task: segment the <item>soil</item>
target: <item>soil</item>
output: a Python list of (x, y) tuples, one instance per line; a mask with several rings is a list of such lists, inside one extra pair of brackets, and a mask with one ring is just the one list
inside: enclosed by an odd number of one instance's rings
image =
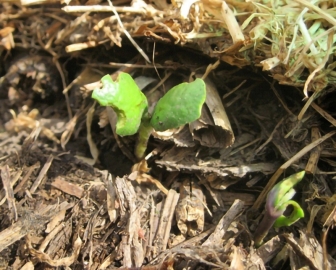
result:
[[(233, 66), (221, 61), (207, 78), (207, 94), (215, 100), (204, 104), (201, 120), (177, 130), (153, 133), (149, 141), (145, 159), (137, 161), (133, 153), (138, 136), (119, 137), (115, 132), (115, 113), (95, 103), (91, 97), (91, 92), (104, 74), (116, 75), (121, 71), (130, 73), (152, 105), (173, 86), (204, 74), (209, 66), (216, 64), (218, 59), (198, 48), (190, 45), (176, 45), (163, 34), (162, 40), (134, 36), (137, 43), (150, 58), (152, 63), (146, 62), (131, 42), (122, 33), (120, 47), (110, 41), (87, 49), (66, 52), (69, 41), (84, 34), (92, 35), (92, 29), (83, 27), (69, 37), (58, 38), (64, 28), (56, 26), (59, 20), (41, 13), (42, 6), (25, 7), (7, 3), (1, 5), (2, 16), (9, 16), (1, 25), (2, 30), (10, 26), (16, 29), (13, 33), (14, 47), (8, 49), (4, 40), (1, 46), (0, 132), (0, 269), (7, 269), (275, 269), (336, 269), (336, 232), (334, 228), (336, 220), (336, 186), (334, 181), (335, 153), (334, 135), (336, 93), (333, 85), (329, 85), (308, 109), (299, 121), (298, 116), (304, 105), (302, 88), (294, 85), (280, 85), (271, 75), (254, 65), (242, 67)], [(254, 233), (264, 214), (266, 195), (276, 182), (304, 169), (306, 174), (303, 180), (295, 186), (296, 194), (293, 199), (303, 207), (305, 216), (293, 225), (270, 230), (260, 247), (254, 243)], [(78, 22), (78, 17), (62, 12), (59, 5), (45, 7), (44, 14), (53, 14), (71, 22)], [(39, 19), (48, 22), (48, 27), (32, 31)], [(47, 47), (47, 34), (55, 36)], [(289, 206), (284, 215), (289, 215), (292, 210)]]

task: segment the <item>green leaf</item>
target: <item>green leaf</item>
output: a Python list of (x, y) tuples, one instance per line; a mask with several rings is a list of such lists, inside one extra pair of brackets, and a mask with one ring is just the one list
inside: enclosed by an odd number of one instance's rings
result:
[(102, 106), (111, 106), (116, 113), (118, 118), (116, 126), (116, 131), (118, 135), (123, 136), (131, 135), (135, 134), (138, 130), (141, 122), (141, 118), (147, 106), (147, 100), (144, 94), (143, 94), (130, 75), (126, 73), (120, 73), (116, 81), (113, 81), (110, 75), (105, 75), (101, 80), (103, 85), (102, 89), (96, 88), (93, 92), (91, 97), (98, 101)]
[(270, 192), (269, 193), (268, 197), (273, 198), (273, 200), (272, 204), (273, 204), (275, 209), (281, 209), (281, 206), (295, 195), (295, 191), (293, 188), (296, 184), (302, 180), (305, 174), (305, 170), (300, 172), (296, 173), (284, 179), (274, 186)]
[(158, 102), (154, 110), (152, 118), (150, 122), (154, 129), (158, 131), (162, 131), (173, 128), (176, 128), (196, 120), (201, 116), (201, 112), (202, 106), (205, 101), (206, 95), (206, 87), (204, 81), (198, 78), (196, 80), (190, 83), (182, 83), (174, 87), (167, 92)]
[(285, 209), (290, 205), (294, 208), (293, 209), (291, 213), (288, 217), (283, 215), (277, 218), (273, 226), (276, 228), (278, 228), (284, 226), (289, 226), (293, 224), (299, 220), (299, 219), (304, 217), (304, 212), (303, 210), (298, 203), (292, 200), (288, 200), (284, 205)]

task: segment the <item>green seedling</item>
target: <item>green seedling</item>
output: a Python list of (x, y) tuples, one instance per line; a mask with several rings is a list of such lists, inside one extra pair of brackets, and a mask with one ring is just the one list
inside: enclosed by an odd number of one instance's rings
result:
[(135, 135), (138, 131), (139, 135), (135, 151), (135, 155), (139, 160), (143, 158), (147, 147), (148, 140), (153, 130), (162, 131), (173, 128), (177, 128), (198, 119), (201, 114), (201, 110), (206, 98), (206, 89), (204, 81), (198, 78), (194, 81), (190, 83), (182, 83), (172, 88), (157, 102), (152, 115), (148, 112), (148, 104), (147, 99), (136, 84), (131, 76), (126, 73), (120, 73), (116, 81), (113, 81), (110, 75), (106, 75), (101, 79), (103, 87), (94, 89), (92, 96), (101, 106), (111, 106), (117, 115), (116, 133), (121, 136)]
[[(259, 247), (262, 243), (264, 238), (272, 226), (278, 228), (284, 226), (290, 226), (304, 216), (304, 211), (297, 202), (291, 200), (296, 192), (293, 188), (296, 184), (302, 180), (305, 174), (305, 170), (300, 172), (292, 175), (284, 179), (274, 186), (268, 194), (266, 201), (265, 209), (265, 213), (263, 219), (255, 232), (254, 237), (255, 244)], [(292, 205), (293, 209), (289, 216), (284, 216), (283, 214), (288, 206)]]
[(121, 136), (133, 135), (138, 131), (141, 121), (142, 116), (148, 105), (146, 97), (140, 90), (130, 75), (126, 73), (120, 73), (116, 82), (113, 81), (110, 75), (105, 75), (101, 80), (104, 87), (93, 89), (92, 98), (98, 101), (101, 106), (111, 106), (116, 113), (118, 118), (116, 126), (116, 133)]

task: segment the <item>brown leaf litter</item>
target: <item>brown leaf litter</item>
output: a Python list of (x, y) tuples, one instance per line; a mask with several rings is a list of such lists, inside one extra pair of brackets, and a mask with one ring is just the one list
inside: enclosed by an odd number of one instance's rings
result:
[[(336, 20), (333, 1), (245, 1), (235, 0), (165, 1), (43, 0), (7, 0), (0, 3), (0, 172), (0, 269), (211, 269), (336, 269), (335, 224), (336, 220), (335, 149), (335, 90), (334, 53)], [(99, 107), (90, 97), (93, 89), (100, 85), (100, 78), (107, 73), (115, 79), (120, 71), (130, 73), (149, 100), (149, 110), (168, 89), (182, 82), (202, 76), (206, 83), (207, 97), (200, 119), (181, 128), (152, 134), (145, 159), (137, 163), (133, 153), (136, 136), (120, 137), (115, 132), (116, 115), (112, 109)], [(261, 219), (266, 195), (278, 180), (298, 170), (305, 170), (307, 176), (296, 188), (298, 193), (295, 198), (305, 211), (305, 217), (290, 227), (271, 230), (263, 245), (257, 248), (253, 244), (253, 234)]]

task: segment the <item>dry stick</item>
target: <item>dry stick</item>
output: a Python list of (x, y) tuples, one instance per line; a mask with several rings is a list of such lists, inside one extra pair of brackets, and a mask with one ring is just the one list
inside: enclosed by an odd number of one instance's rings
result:
[(77, 51), (83, 50), (89, 48), (97, 47), (100, 43), (99, 43), (95, 41), (85, 41), (87, 42), (76, 43), (68, 45), (65, 47), (65, 51), (68, 53), (72, 52)]
[(230, 34), (234, 44), (237, 43), (241, 42), (245, 40), (244, 34), (243, 34), (241, 29), (238, 23), (234, 14), (225, 1), (222, 2), (221, 10), (221, 14), (227, 26), (228, 30)]
[(106, 180), (107, 182), (107, 200), (106, 198), (107, 204), (107, 209), (110, 220), (112, 223), (115, 222), (118, 216), (118, 213), (116, 205), (117, 196), (115, 188), (113, 186), (113, 178), (112, 174), (109, 173)]
[(218, 60), (213, 64), (209, 64), (207, 67), (205, 72), (201, 78), (204, 80), (206, 79), (206, 78), (209, 74), (211, 72), (216, 69), (219, 65), (220, 64), (220, 60)]
[(39, 162), (37, 163), (36, 163), (29, 167), (28, 170), (27, 174), (25, 175), (24, 176), (20, 183), (16, 186), (14, 190), (14, 194), (15, 194), (21, 190), (22, 188), (26, 183), (27, 182), (34, 171), (36, 169), (40, 168), (40, 166)]
[(147, 245), (147, 249), (146, 253), (147, 255), (146, 257), (150, 255), (151, 248), (153, 244), (155, 230), (154, 232), (155, 224), (154, 226), (155, 222), (154, 224), (156, 206), (154, 202), (153, 196), (150, 196), (150, 204), (151, 208), (150, 213), (150, 220), (149, 224), (150, 228)]
[(100, 67), (113, 68), (113, 69), (116, 67), (132, 67), (133, 69), (138, 68), (151, 69), (155, 68), (159, 69), (165, 69), (169, 68), (168, 66), (160, 65), (155, 65), (155, 67), (153, 65), (139, 64), (118, 63), (115, 62), (111, 62), (108, 64), (103, 64), (99, 63), (97, 64), (95, 63), (87, 64), (87, 66), (94, 67)]
[[(133, 63), (136, 59), (135, 58), (137, 57), (134, 57), (134, 58), (127, 62), (128, 63), (121, 64), (119, 69), (111, 74), (110, 75), (114, 81), (117, 77), (120, 72), (131, 73), (133, 70)], [(100, 80), (95, 82), (94, 82), (83, 85), (82, 88), (87, 92), (93, 91), (94, 89), (98, 87), (98, 88), (102, 87), (102, 84)], [(75, 84), (76, 83), (80, 80), (85, 77), (83, 74), (79, 75), (71, 84)], [(95, 65), (96, 64), (91, 64), (87, 66), (98, 67), (111, 67), (108, 65), (103, 65), (99, 64)], [(69, 91), (69, 85), (67, 88), (62, 91)]]
[(180, 195), (174, 190), (170, 189), (167, 196), (161, 216), (156, 235), (155, 240), (158, 243), (157, 248), (160, 250), (158, 251), (162, 251), (166, 250), (167, 245), (172, 224), (172, 220), (174, 215), (177, 203)]
[(244, 207), (244, 202), (238, 199), (236, 199), (233, 203), (230, 208), (220, 220), (217, 225), (214, 231), (209, 237), (202, 245), (202, 247), (207, 247), (220, 248), (222, 244), (222, 239), (227, 231), (229, 227), (234, 220), (242, 211)]
[(9, 219), (16, 222), (18, 218), (18, 215), (14, 197), (13, 188), (11, 184), (11, 178), (10, 174), (9, 167), (10, 166), (6, 165), (1, 169), (1, 180), (2, 178), (3, 187), (5, 191), (5, 196), (7, 200), (8, 207), (10, 212)]
[(272, 189), (276, 182), (279, 177), (283, 172), (286, 169), (293, 163), (304, 155), (318, 145), (335, 134), (336, 134), (335, 130), (328, 133), (319, 139), (306, 146), (302, 149), (295, 155), (286, 162), (281, 166), (280, 167), (271, 178), (264, 189), (263, 190), (252, 207), (253, 211), (259, 209), (262, 203), (269, 192)]
[(99, 156), (99, 150), (92, 137), (91, 129), (92, 125), (93, 117), (95, 110), (96, 100), (89, 109), (86, 115), (86, 120), (87, 138), (87, 142), (89, 145), (90, 152), (93, 158), (93, 163), (94, 165), (97, 161)]
[[(67, 85), (66, 86), (66, 81), (64, 73), (62, 68), (57, 58), (55, 57), (54, 56), (54, 61), (57, 68), (61, 77), (63, 89), (65, 89)], [(69, 120), (71, 120), (73, 116), (73, 113), (70, 104), (70, 100), (69, 96), (67, 92), (64, 93), (64, 94), (66, 101), (67, 109), (69, 117)]]
[(282, 118), (277, 124), (270, 135), (269, 136), (267, 140), (255, 150), (254, 154), (256, 155), (270, 142), (271, 142), (275, 133), (280, 126), (284, 120), (284, 118)]
[[(22, 170), (19, 170), (14, 176), (10, 177), (10, 188), (13, 188), (14, 186), (18, 181), (21, 176), (22, 172)], [(1, 190), (0, 195), (0, 206), (4, 204), (7, 198), (7, 195), (5, 189), (5, 183), (3, 183), (4, 188)], [(9, 180), (7, 179), (2, 179), (3, 182)], [(7, 186), (7, 183), (6, 184)], [(14, 193), (15, 195), (15, 192)]]
[(222, 96), (222, 100), (226, 99), (228, 97), (234, 93), (238, 90), (245, 84), (247, 80), (242, 81), (238, 86), (237, 86), (227, 93)]
[[(112, 10), (109, 6), (95, 5), (91, 5), (89, 6), (67, 6), (62, 8), (62, 10), (68, 13), (81, 12), (85, 13), (86, 12), (108, 12)], [(128, 13), (147, 14), (148, 10), (135, 7), (115, 7), (115, 10), (120, 13)], [(164, 12), (152, 8), (149, 10), (153, 13), (150, 15), (160, 14), (164, 14)]]
[(322, 237), (322, 241), (323, 257), (323, 261), (324, 269), (330, 269), (328, 268), (327, 267), (328, 262), (327, 253), (328, 255), (327, 249), (326, 242), (329, 229), (334, 223), (334, 221), (336, 214), (336, 205), (329, 215), (323, 226), (322, 233), (323, 231)]
[(148, 91), (146, 95), (149, 96), (154, 92), (162, 85), (163, 85), (166, 81), (172, 74), (172, 72), (167, 72), (169, 73), (166, 73), (164, 78), (162, 78), (158, 84)]
[(256, 139), (252, 141), (242, 145), (242, 146), (237, 147), (236, 149), (232, 150), (228, 156), (230, 156), (234, 155), (238, 152), (239, 152), (248, 147), (252, 145), (253, 145), (261, 140), (261, 137), (260, 137), (256, 138)]
[(144, 58), (148, 63), (151, 63), (150, 59), (148, 57), (144, 52), (137, 44), (134, 39), (133, 39), (129, 33), (124, 27), (118, 13), (117, 12), (111, 1), (112, 0), (108, 0), (109, 6), (110, 4), (110, 9), (114, 14), (115, 15), (120, 26), (124, 33), (128, 38), (133, 45)]
[(311, 209), (309, 215), (309, 219), (306, 228), (305, 232), (310, 235), (311, 235), (314, 229), (314, 224), (316, 219), (318, 218), (317, 215), (321, 209), (325, 207), (325, 205), (314, 205)]
[[(52, 18), (60, 23), (62, 23), (66, 25), (70, 22), (68, 20), (57, 15), (53, 13), (45, 13), (42, 15), (48, 17)], [(53, 28), (55, 29), (54, 27), (58, 27), (59, 26), (57, 23), (57, 26), (56, 25), (52, 26), (49, 27), (49, 29)], [(47, 31), (47, 34), (51, 32), (49, 31)]]
[(328, 232), (329, 232), (330, 226), (326, 227), (328, 228), (323, 228), (322, 233), (321, 242), (322, 242), (323, 260), (323, 269), (328, 270), (330, 269), (330, 266), (328, 258), (327, 244), (326, 244)]
[(312, 103), (311, 106), (313, 108), (323, 117), (334, 126), (336, 127), (336, 119), (335, 119), (329, 114), (320, 107), (315, 103)]
[(66, 145), (67, 144), (71, 137), (74, 132), (75, 127), (80, 116), (81, 116), (87, 112), (88, 108), (89, 107), (83, 108), (84, 104), (82, 104), (82, 106), (71, 119), (67, 122), (66, 127), (61, 136), (60, 143), (61, 141), (61, 146), (64, 150)]
[(288, 108), (288, 107), (284, 101), (279, 94), (278, 91), (277, 92), (274, 85), (274, 81), (271, 83), (270, 84), (271, 88), (273, 92), (279, 101), (282, 105), (284, 109), (288, 112), (289, 115), (294, 116), (296, 115)]
[(36, 5), (49, 4), (56, 3), (58, 2), (59, 4), (59, 0), (21, 0), (20, 3), (23, 6)]
[[(318, 163), (321, 152), (321, 146), (317, 146), (316, 148), (312, 149), (311, 154), (310, 152), (310, 157), (306, 166), (305, 171), (310, 174), (315, 174), (317, 167), (317, 163)], [(321, 136), (320, 132), (318, 127), (312, 127), (311, 132), (311, 141), (313, 142), (319, 139)]]
[(281, 63), (281, 60), (277, 57), (279, 56), (273, 56), (275, 57), (264, 59), (266, 60), (260, 61), (260, 64), (262, 64), (262, 68), (263, 72), (265, 70), (267, 71), (272, 69), (277, 66)]
[(47, 160), (40, 172), (38, 176), (30, 189), (30, 193), (34, 193), (42, 181), (42, 180), (46, 174), (50, 167), (53, 160), (53, 157), (54, 156), (50, 155)]
[(173, 247), (172, 250), (178, 249), (181, 248), (193, 246), (195, 245), (214, 232), (216, 228), (217, 227), (213, 225), (213, 226), (198, 235), (191, 238)]
[[(47, 247), (51, 241), (51, 240), (55, 238), (55, 237), (60, 231), (64, 230), (64, 229), (66, 225), (64, 221), (63, 221), (58, 225), (50, 232), (47, 235), (40, 244), (38, 249), (40, 252), (44, 252)], [(59, 213), (55, 213), (55, 215), (57, 214)], [(63, 211), (65, 211), (64, 209)], [(53, 217), (54, 219), (54, 216)]]

